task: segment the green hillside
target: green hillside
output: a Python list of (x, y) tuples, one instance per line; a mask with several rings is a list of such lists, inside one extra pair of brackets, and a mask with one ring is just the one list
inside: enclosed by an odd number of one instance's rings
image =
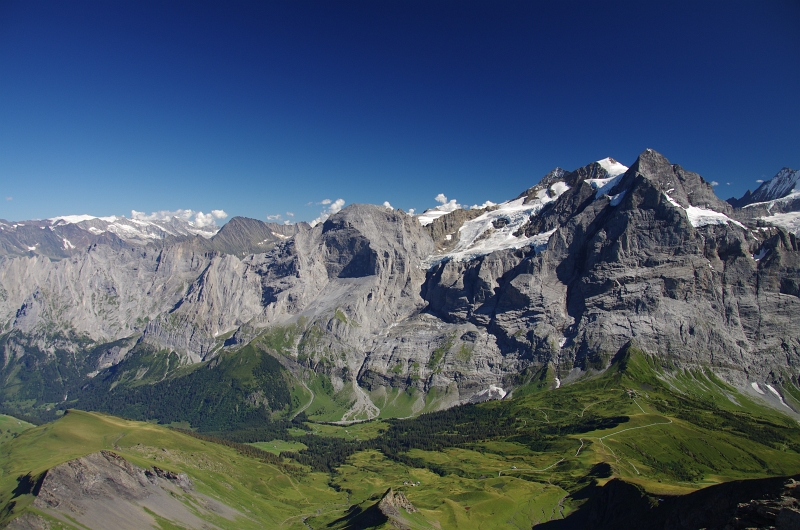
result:
[(156, 425), (125, 420), (97, 413), (71, 411), (58, 421), (28, 430), (16, 438), (0, 444), (0, 505), (3, 509), (0, 524), (30, 508), (34, 496), (17, 492), (21, 477), (30, 476), (35, 477), (56, 465), (104, 449), (112, 451), (134, 464), (144, 468), (155, 465), (166, 470), (187, 473), (200, 493), (207, 495), (244, 514), (232, 521), (222, 517), (212, 523), (225, 528), (302, 528), (302, 514), (324, 513), (331, 510), (340, 511), (347, 506), (346, 495), (327, 486), (328, 477), (320, 473), (297, 473), (243, 454), (233, 448), (203, 440)]
[[(233, 507), (247, 506), (248, 519), (270, 527), (352, 528), (369, 524), (388, 528), (391, 523), (377, 507), (388, 489), (403, 493), (418, 510), (410, 515), (400, 510), (406, 525), (415, 528), (521, 528), (562, 518), (583, 505), (591, 488), (618, 477), (660, 496), (682, 494), (725, 481), (800, 473), (800, 426), (796, 420), (735, 391), (708, 372), (676, 370), (631, 347), (622, 351), (604, 373), (549, 391), (547, 370), (530, 380), (512, 399), (458, 407), (405, 420), (387, 419), (342, 426), (309, 422), (302, 414), (278, 430), (240, 424), (238, 430), (214, 433), (237, 442), (252, 442), (252, 446), (226, 446), (153, 424), (128, 421), (96, 413), (70, 412), (58, 421), (26, 431), (0, 444), (0, 459), (3, 463), (0, 504), (15, 503), (7, 518), (27, 508), (31, 495), (12, 498), (20, 476), (35, 475), (61, 462), (102, 449), (110, 449), (139, 466), (154, 465), (187, 473), (203, 492)], [(239, 381), (248, 381), (249, 365), (234, 353), (218, 362), (228, 375), (243, 369)], [(248, 455), (241, 447), (264, 448), (270, 456)], [(229, 521), (218, 520), (215, 524), (234, 528)], [(253, 366), (264, 360), (254, 355)]]

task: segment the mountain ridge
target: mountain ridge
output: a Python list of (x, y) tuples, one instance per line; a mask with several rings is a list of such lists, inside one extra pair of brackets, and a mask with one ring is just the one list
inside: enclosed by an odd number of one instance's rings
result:
[(523, 372), (553, 365), (557, 379), (566, 383), (604, 369), (615, 354), (632, 340), (651, 355), (673, 359), (683, 366), (710, 366), (735, 385), (760, 396), (751, 383), (779, 388), (798, 377), (800, 342), (792, 322), (799, 307), (800, 253), (795, 236), (717, 198), (710, 183), (648, 149), (628, 168), (608, 158), (571, 172), (555, 170), (513, 200), (476, 210), (454, 209), (423, 226), (415, 216), (381, 206), (351, 205), (314, 227), (277, 225), (235, 217), (211, 238), (190, 237), (149, 245), (93, 243), (87, 250), (56, 261), (36, 256), (0, 258), (0, 311), (4, 337), (4, 384), (9, 388), (28, 350), (55, 357), (57, 344), (81, 358), (87, 350), (124, 339), (126, 346), (110, 348), (82, 378), (120, 362), (137, 343), (176, 352), (179, 367), (205, 361), (279, 329), (287, 335), (276, 353), (330, 381), (333, 389), (352, 400), (348, 418), (377, 414), (402, 392), (409, 393), (412, 413), (467, 402), (491, 388), (512, 389)]

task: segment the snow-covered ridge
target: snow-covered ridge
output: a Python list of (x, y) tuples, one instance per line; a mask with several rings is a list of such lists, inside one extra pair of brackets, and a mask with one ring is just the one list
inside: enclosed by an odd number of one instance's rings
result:
[(75, 225), (95, 235), (99, 235), (106, 232), (112, 233), (124, 240), (131, 242), (144, 242), (163, 239), (170, 236), (187, 236), (198, 235), (209, 239), (220, 230), (214, 221), (228, 216), (221, 210), (216, 210), (210, 214), (205, 214), (191, 210), (178, 210), (174, 212), (160, 212), (147, 215), (140, 212), (132, 211), (131, 219), (124, 216), (113, 216), (101, 217), (89, 215), (71, 215), (59, 216), (48, 219), (51, 230), (66, 225)]
[(685, 208), (670, 197), (668, 193), (663, 193), (671, 204), (685, 211), (689, 221), (694, 228), (715, 224), (724, 224), (728, 223), (736, 225), (742, 228), (746, 228), (741, 223), (730, 218), (726, 215), (720, 212), (713, 210), (690, 206)]
[(446, 260), (468, 261), (499, 250), (520, 248), (528, 246), (543, 247), (554, 231), (528, 237), (514, 235), (530, 218), (541, 210), (545, 205), (558, 199), (569, 188), (564, 182), (556, 182), (549, 187), (538, 192), (537, 199), (526, 204), (524, 197), (502, 203), (495, 210), (489, 211), (472, 220), (466, 222), (459, 228), (459, 242), (451, 252), (430, 256), (423, 266), (427, 268)]
[(110, 223), (114, 222), (118, 219), (116, 216), (100, 217), (88, 215), (84, 214), (85, 215), (73, 215), (59, 216), (48, 219), (52, 224), (56, 224), (60, 221), (66, 224), (75, 224), (96, 219)]
[(612, 178), (622, 174), (626, 172), (629, 168), (613, 159), (613, 158), (608, 157), (597, 162)]
[[(514, 235), (533, 216), (539, 213), (545, 205), (555, 201), (571, 188), (563, 181), (559, 180), (538, 190), (534, 199), (524, 196), (499, 204), (496, 209), (487, 212), (472, 220), (465, 222), (459, 229), (459, 242), (452, 251), (442, 254), (433, 255), (423, 262), (423, 267), (427, 268), (446, 260), (468, 261), (495, 251), (533, 246), (537, 252), (543, 250), (555, 229), (528, 237)], [(596, 162), (609, 174), (607, 178), (585, 180), (597, 191), (595, 198), (599, 199), (610, 192), (629, 168), (609, 157)], [(444, 202), (445, 196), (436, 197), (443, 204), (416, 217), (423, 226), (431, 223), (437, 218), (460, 207), (455, 200)], [(625, 190), (610, 198), (612, 207), (618, 205), (624, 197)]]
[(431, 223), (436, 219), (446, 214), (461, 208), (463, 207), (454, 199), (447, 201), (447, 198), (443, 194), (439, 194), (436, 199), (437, 201), (441, 203), (439, 206), (427, 210), (421, 214), (417, 215), (416, 217), (419, 223), (423, 226), (425, 226)]
[(783, 168), (780, 172), (771, 179), (763, 183), (756, 189), (751, 198), (754, 203), (762, 203), (781, 199), (786, 197), (794, 192), (800, 195), (800, 189), (798, 189), (798, 183), (800, 183), (800, 170), (793, 170), (789, 168)]

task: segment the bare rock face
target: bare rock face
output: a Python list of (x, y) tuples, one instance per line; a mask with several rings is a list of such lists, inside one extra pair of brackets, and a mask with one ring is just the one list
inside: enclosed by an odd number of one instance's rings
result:
[(395, 492), (391, 487), (384, 495), (378, 505), (381, 511), (388, 517), (397, 517), (401, 515), (401, 509), (411, 514), (418, 511), (402, 492)]
[[(446, 322), (469, 322), (491, 331), (506, 358), (515, 354), (537, 363), (553, 362), (563, 378), (573, 370), (602, 369), (619, 349), (631, 340), (648, 352), (690, 364), (707, 364), (724, 372), (768, 378), (778, 365), (795, 371), (800, 363), (800, 341), (791, 321), (800, 304), (793, 287), (798, 277), (798, 251), (795, 237), (777, 229), (750, 231), (726, 216), (733, 208), (714, 197), (712, 188), (697, 175), (672, 164), (655, 151), (646, 151), (605, 196), (599, 198), (583, 178), (574, 179), (570, 190), (532, 219), (525, 233), (553, 232), (545, 251), (503, 251), (470, 262), (445, 262), (432, 270), (422, 291), (431, 312)], [(719, 215), (706, 224), (697, 217)]]
[[(144, 469), (134, 465), (110, 451), (101, 451), (65, 463), (48, 470), (30, 490), (36, 497), (33, 506), (57, 520), (70, 524), (75, 521), (87, 528), (113, 528), (128, 529), (151, 528), (158, 525), (152, 513), (192, 528), (218, 528), (203, 518), (205, 506), (213, 506), (216, 514), (233, 519), (237, 512), (193, 491), (193, 484), (187, 475), (163, 470), (158, 468)], [(50, 528), (50, 522), (32, 513), (26, 513), (10, 522), (8, 529), (29, 529)]]
[(445, 252), (452, 250), (459, 241), (459, 230), (464, 222), (475, 218), (483, 214), (487, 209), (481, 209), (467, 210), (459, 209), (444, 215), (435, 219), (429, 224), (425, 226), (426, 231), (429, 233), (435, 244), (436, 251)]
[[(94, 243), (55, 262), (41, 255), (0, 258), (0, 351), (5, 369), (37, 349), (54, 358), (64, 350), (77, 357), (90, 346), (104, 345), (81, 375), (94, 374), (121, 361), (137, 341), (176, 351), (184, 363), (211, 359), (225, 347), (237, 348), (267, 329), (292, 328), (291, 340), (280, 353), (305, 368), (328, 374), (337, 390), (352, 384), (357, 405), (368, 418), (378, 412), (362, 389), (375, 398), (399, 389), (420, 390), (413, 412), (502, 395), (489, 387), (509, 389), (524, 369), (552, 364), (561, 380), (604, 368), (629, 341), (646, 351), (685, 366), (707, 366), (743, 387), (750, 381), (777, 383), (799, 376), (800, 340), (795, 326), (800, 308), (800, 252), (796, 235), (716, 198), (710, 183), (647, 149), (628, 170), (610, 159), (570, 172), (557, 169), (517, 198), (514, 208), (529, 208), (511, 233), (495, 210), (491, 234), (506, 234), (523, 242), (452, 260), (445, 255), (458, 241), (459, 229), (487, 211), (456, 210), (423, 227), (412, 215), (378, 206), (352, 205), (312, 228), (300, 226), (290, 229), (238, 217), (212, 237), (174, 240), (156, 246)], [(424, 396), (436, 387), (437, 403), (425, 402)]]

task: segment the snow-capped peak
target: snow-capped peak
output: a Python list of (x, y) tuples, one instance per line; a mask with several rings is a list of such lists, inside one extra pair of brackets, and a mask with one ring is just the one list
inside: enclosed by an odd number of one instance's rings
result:
[(101, 217), (89, 215), (72, 215), (58, 216), (48, 219), (51, 228), (68, 225), (75, 225), (95, 235), (107, 232), (112, 233), (124, 240), (134, 243), (145, 243), (149, 241), (162, 239), (169, 236), (182, 236), (199, 235), (206, 238), (210, 238), (219, 231), (219, 228), (214, 221), (228, 216), (223, 210), (214, 210), (209, 214), (188, 210), (183, 210), (158, 212), (148, 215), (133, 210), (130, 218), (123, 216), (111, 216)]
[(608, 157), (596, 162), (608, 173), (610, 177), (615, 177), (626, 172), (629, 168), (613, 159), (613, 158)]
[(100, 217), (83, 214), (84, 215), (70, 215), (53, 217), (48, 219), (52, 224), (57, 224), (60, 220), (62, 224), (75, 224), (96, 219), (110, 223), (116, 222), (117, 218), (116, 216)]
[(780, 172), (771, 179), (761, 184), (752, 195), (750, 199), (752, 203), (766, 202), (783, 198), (795, 192), (800, 192), (800, 187), (797, 182), (800, 182), (800, 170), (793, 170), (789, 168), (783, 168)]

